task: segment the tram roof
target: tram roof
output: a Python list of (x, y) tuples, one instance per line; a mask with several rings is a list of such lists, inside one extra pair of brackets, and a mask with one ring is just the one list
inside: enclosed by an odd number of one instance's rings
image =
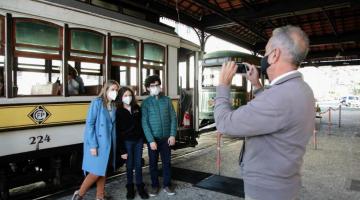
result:
[(218, 51), (214, 52), (208, 53), (204, 55), (204, 59), (213, 58), (230, 57), (251, 57), (252, 55), (241, 52), (235, 51)]
[(135, 1), (129, 0), (103, 0), (117, 5), (124, 8), (129, 7), (149, 13), (169, 18), (182, 23), (193, 27), (246, 48), (255, 52), (263, 54), (266, 43), (270, 37), (274, 28), (290, 24), (299, 26), (309, 35), (310, 41), (310, 52), (306, 62), (321, 64), (322, 61), (328, 61), (327, 64), (337, 63), (337, 65), (360, 64), (360, 4), (358, 0), (328, 0), (320, 1), (308, 0), (300, 1), (278, 0), (151, 0), (139, 0)]

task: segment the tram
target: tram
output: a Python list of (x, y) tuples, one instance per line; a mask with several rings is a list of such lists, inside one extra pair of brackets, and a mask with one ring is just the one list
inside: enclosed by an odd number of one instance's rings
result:
[[(235, 51), (218, 51), (204, 55), (202, 62), (201, 72), (201, 84), (199, 88), (199, 129), (205, 131), (211, 129), (215, 129), (214, 120), (214, 106), (215, 104), (214, 99), (216, 95), (216, 87), (218, 83), (220, 71), (223, 63), (227, 61), (234, 61), (238, 63), (245, 62), (254, 64), (259, 65), (260, 61), (259, 57)], [(245, 74), (236, 74), (233, 79), (230, 92), (231, 96), (232, 107), (235, 109), (242, 105), (246, 104), (251, 98), (251, 86), (246, 79)]]
[[(185, 111), (191, 112), (191, 116), (196, 116), (194, 107), (197, 91), (200, 47), (177, 36), (171, 28), (115, 13), (101, 12), (95, 13), (91, 10), (81, 10), (52, 1), (30, 1), (14, 0), (0, 2), (0, 195), (0, 199), (9, 199), (9, 189), (35, 181), (45, 181), (60, 186), (63, 172), (81, 170), (82, 146), (84, 125), (89, 103), (100, 91), (103, 82), (110, 79), (117, 80), (121, 86), (132, 87), (140, 103), (145, 97), (143, 83), (147, 76), (154, 74), (159, 75), (162, 81), (162, 91), (171, 98), (179, 120), (177, 143), (182, 147), (196, 145), (196, 126), (197, 120), (193, 117), (190, 126), (182, 126), (181, 121)], [(79, 94), (71, 94), (68, 88), (70, 66), (75, 69), (84, 82), (84, 91)], [(188, 78), (179, 86), (179, 67), (185, 67), (188, 73), (181, 78)], [(83, 2), (74, 1), (71, 5), (75, 6)]]

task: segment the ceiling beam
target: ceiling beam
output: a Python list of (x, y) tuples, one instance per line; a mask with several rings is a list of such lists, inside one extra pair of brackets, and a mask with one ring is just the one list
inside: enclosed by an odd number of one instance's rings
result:
[[(260, 4), (257, 5), (257, 11), (255, 12), (246, 8), (241, 8), (232, 10), (227, 12), (230, 17), (239, 20), (264, 21), (265, 20), (282, 18), (297, 15), (302, 15), (310, 13), (327, 11), (341, 8), (350, 7), (356, 4), (356, 0), (334, 0), (312, 1), (296, 1), (280, 0), (278, 1), (272, 1), (268, 3)], [(222, 23), (225, 20), (219, 20), (215, 14), (214, 14), (203, 17), (204, 25), (206, 28), (216, 26)]]
[[(179, 21), (178, 20), (177, 12), (175, 8), (169, 7), (159, 3), (153, 1), (141, 0), (134, 1), (132, 0), (117, 0), (114, 2), (117, 2), (120, 6), (127, 5), (133, 6), (139, 9), (148, 11), (166, 17), (175, 21)], [(202, 23), (199, 22), (201, 21), (194, 18), (195, 17), (186, 14), (182, 12), (179, 12), (179, 14), (180, 22), (189, 26), (195, 27), (200, 29), (204, 29)]]
[[(360, 41), (359, 32), (355, 31), (351, 32), (349, 32), (336, 35), (332, 34), (329, 34), (321, 36), (310, 36), (309, 38), (310, 42), (310, 46), (314, 46), (330, 44), (338, 44), (352, 42), (359, 43)], [(255, 49), (260, 50), (264, 50), (266, 45), (265, 41), (261, 43), (257, 43), (255, 46)]]
[(341, 60), (323, 61), (316, 61), (303, 63), (302, 62), (301, 67), (312, 66), (318, 67), (323, 66), (341, 66), (356, 65), (360, 65), (360, 59), (356, 59), (352, 60)]
[(221, 30), (210, 30), (206, 32), (209, 33), (212, 35), (227, 41), (232, 43), (236, 45), (238, 45), (251, 51), (255, 50), (254, 49), (254, 45), (250, 44), (245, 41), (241, 40), (240, 38), (235, 35), (230, 34)]
[(338, 50), (317, 51), (310, 51), (306, 58), (308, 60), (322, 58), (328, 57), (326, 58), (336, 57), (340, 57), (353, 56), (358, 57), (360, 54), (360, 48), (356, 48), (352, 49), (346, 49), (342, 52)]
[(228, 14), (228, 12), (227, 12), (206, 0), (192, 0), (201, 6), (216, 13), (217, 15), (222, 17), (228, 21), (226, 22), (234, 22), (242, 26), (250, 31), (263, 41), (267, 41), (267, 37), (262, 33), (261, 33), (257, 30), (256, 30), (252, 27), (242, 20), (239, 20), (235, 18)]

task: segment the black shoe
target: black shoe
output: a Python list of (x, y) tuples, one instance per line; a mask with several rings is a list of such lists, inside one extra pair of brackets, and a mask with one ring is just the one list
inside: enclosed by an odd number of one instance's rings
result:
[(145, 188), (145, 184), (143, 183), (141, 184), (137, 184), (137, 189), (139, 194), (142, 199), (147, 199), (149, 198), (149, 194), (147, 192)]
[(128, 184), (126, 185), (127, 191), (126, 198), (129, 199), (134, 199), (135, 197), (135, 195), (134, 184)]

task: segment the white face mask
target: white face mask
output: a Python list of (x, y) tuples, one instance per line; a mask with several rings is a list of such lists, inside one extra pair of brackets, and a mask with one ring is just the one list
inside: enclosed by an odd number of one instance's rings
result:
[(108, 91), (108, 95), (107, 93), (108, 97), (108, 99), (114, 101), (116, 99), (117, 95), (117, 91)]
[(126, 96), (122, 98), (122, 102), (125, 104), (130, 105), (131, 101), (132, 101), (132, 97), (130, 96)]
[(160, 86), (155, 86), (157, 87), (150, 87), (150, 94), (151, 96), (155, 96), (159, 95), (160, 91)]

